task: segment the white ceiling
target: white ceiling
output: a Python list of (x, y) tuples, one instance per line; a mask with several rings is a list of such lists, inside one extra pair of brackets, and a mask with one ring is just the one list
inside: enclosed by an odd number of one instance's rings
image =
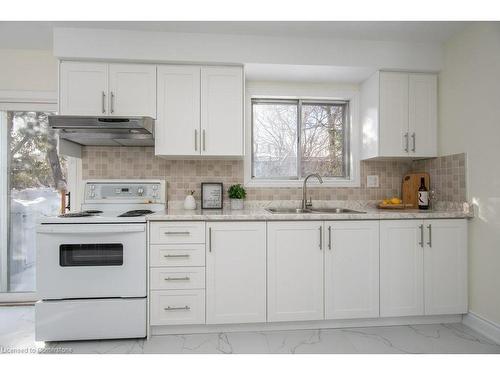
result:
[(13, 22), (1, 21), (0, 26), (0, 48), (33, 49), (52, 49), (52, 27), (76, 27), (152, 31), (198, 33), (234, 34), (245, 35), (313, 37), (360, 40), (369, 40), (442, 43), (464, 27), (468, 22), (457, 22), (445, 21), (441, 22), (417, 21), (410, 22), (360, 21), (267, 21), (183, 21), (156, 21), (152, 22), (140, 21), (87, 21), (75, 22), (71, 21), (55, 22), (48, 21), (32, 22)]

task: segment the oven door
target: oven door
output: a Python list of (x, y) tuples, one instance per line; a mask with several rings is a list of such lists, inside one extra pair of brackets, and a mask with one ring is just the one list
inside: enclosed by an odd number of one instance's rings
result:
[(146, 297), (146, 224), (51, 224), (39, 226), (37, 230), (37, 291), (41, 299), (95, 298), (112, 297)]

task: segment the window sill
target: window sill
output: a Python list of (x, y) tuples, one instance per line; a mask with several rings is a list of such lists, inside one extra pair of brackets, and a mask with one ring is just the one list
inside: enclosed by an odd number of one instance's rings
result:
[[(253, 179), (245, 182), (245, 187), (254, 188), (252, 187), (261, 188), (298, 188), (303, 186), (303, 180), (275, 180)], [(323, 182), (321, 185), (316, 179), (308, 179), (308, 187), (317, 188), (330, 188), (334, 187), (338, 188), (349, 187), (360, 187), (360, 181), (354, 179), (352, 180), (345, 180), (331, 179), (323, 178)]]

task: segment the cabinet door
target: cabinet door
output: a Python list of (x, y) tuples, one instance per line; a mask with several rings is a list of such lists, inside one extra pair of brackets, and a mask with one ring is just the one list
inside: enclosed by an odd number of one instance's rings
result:
[(167, 155), (171, 156), (184, 155), (200, 155), (200, 67), (192, 66), (158, 66), (157, 75), (157, 99), (158, 103), (155, 133), (155, 155)]
[(423, 315), (424, 311), (423, 278), (423, 222), (418, 220), (389, 220), (380, 222), (380, 316), (385, 317), (400, 316)]
[(324, 256), (322, 232), (323, 223), (318, 221), (305, 221), (301, 222), (268, 222), (268, 268), (267, 272), (268, 278), (268, 322), (280, 321), (320, 320), (324, 318), (323, 271), (323, 260)]
[(370, 318), (379, 316), (379, 221), (336, 221), (325, 223), (325, 319)]
[(424, 265), (425, 314), (429, 315), (442, 314), (455, 314), (467, 312), (467, 224), (465, 219), (450, 219), (448, 220), (424, 220), (425, 236)]
[(410, 155), (422, 157), (430, 157), (437, 156), (437, 76), (429, 74), (409, 74), (409, 113)]
[(67, 115), (92, 115), (96, 116), (108, 114), (108, 90), (107, 77), (108, 65), (105, 63), (75, 62), (63, 61), (60, 65), (59, 100), (60, 114)]
[(408, 125), (408, 74), (404, 73), (380, 72), (380, 92), (379, 137), (380, 141), (379, 148), (379, 156), (408, 156), (407, 147), (407, 142), (409, 142)]
[(119, 116), (148, 116), (156, 118), (156, 66), (143, 64), (109, 64), (109, 114)]
[(225, 222), (215, 223), (207, 223), (206, 280), (206, 317), (207, 323), (241, 323), (266, 322), (266, 224), (262, 222)]
[(202, 92), (201, 105), (202, 155), (219, 156), (243, 156), (243, 81), (242, 68), (238, 67), (201, 67), (201, 88)]

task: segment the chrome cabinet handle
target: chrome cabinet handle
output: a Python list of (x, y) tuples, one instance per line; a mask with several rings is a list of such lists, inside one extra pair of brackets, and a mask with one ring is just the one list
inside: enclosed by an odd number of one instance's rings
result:
[(409, 135), (407, 131), (404, 136), (405, 140), (405, 147), (404, 151), (407, 152), (409, 151)]
[(111, 96), (110, 111), (112, 113), (114, 113), (114, 100), (115, 96), (113, 92), (111, 90)]
[(323, 242), (322, 226), (319, 227), (320, 238), (319, 245), (319, 249), (322, 250), (323, 245), (322, 241)]
[(167, 254), (163, 256), (166, 258), (188, 258), (191, 256), (188, 254)]
[(193, 131), (195, 132), (194, 135), (195, 133), (194, 139), (195, 151), (199, 150), (198, 149), (198, 130), (196, 129)]
[(166, 235), (190, 235), (190, 232), (188, 231), (168, 231), (163, 233)]
[(202, 131), (202, 143), (203, 151), (206, 151), (206, 132), (204, 128)]
[(416, 134), (414, 131), (411, 136), (412, 138), (412, 152), (415, 152), (416, 150)]
[(166, 311), (171, 311), (182, 310), (186, 310), (186, 311), (190, 310), (190, 307), (186, 305), (187, 306), (182, 307), (178, 307), (168, 306), (165, 308), (163, 309)]
[(329, 226), (328, 229), (329, 240), (328, 243), (328, 249), (330, 250), (332, 249), (331, 242), (331, 226)]
[(213, 228), (209, 227), (209, 252), (212, 252), (212, 229)]
[(103, 90), (102, 92), (102, 113), (105, 114), (106, 112), (105, 104), (106, 98), (106, 94)]
[(420, 242), (418, 243), (423, 249), (424, 245), (424, 232), (423, 225), (419, 225), (420, 233)]
[(432, 226), (430, 224), (427, 226), (429, 233), (429, 241), (427, 243), (429, 247), (432, 247)]
[(185, 277), (178, 277), (176, 278), (168, 277), (163, 280), (167, 281), (189, 281), (190, 279), (191, 278), (187, 276)]

